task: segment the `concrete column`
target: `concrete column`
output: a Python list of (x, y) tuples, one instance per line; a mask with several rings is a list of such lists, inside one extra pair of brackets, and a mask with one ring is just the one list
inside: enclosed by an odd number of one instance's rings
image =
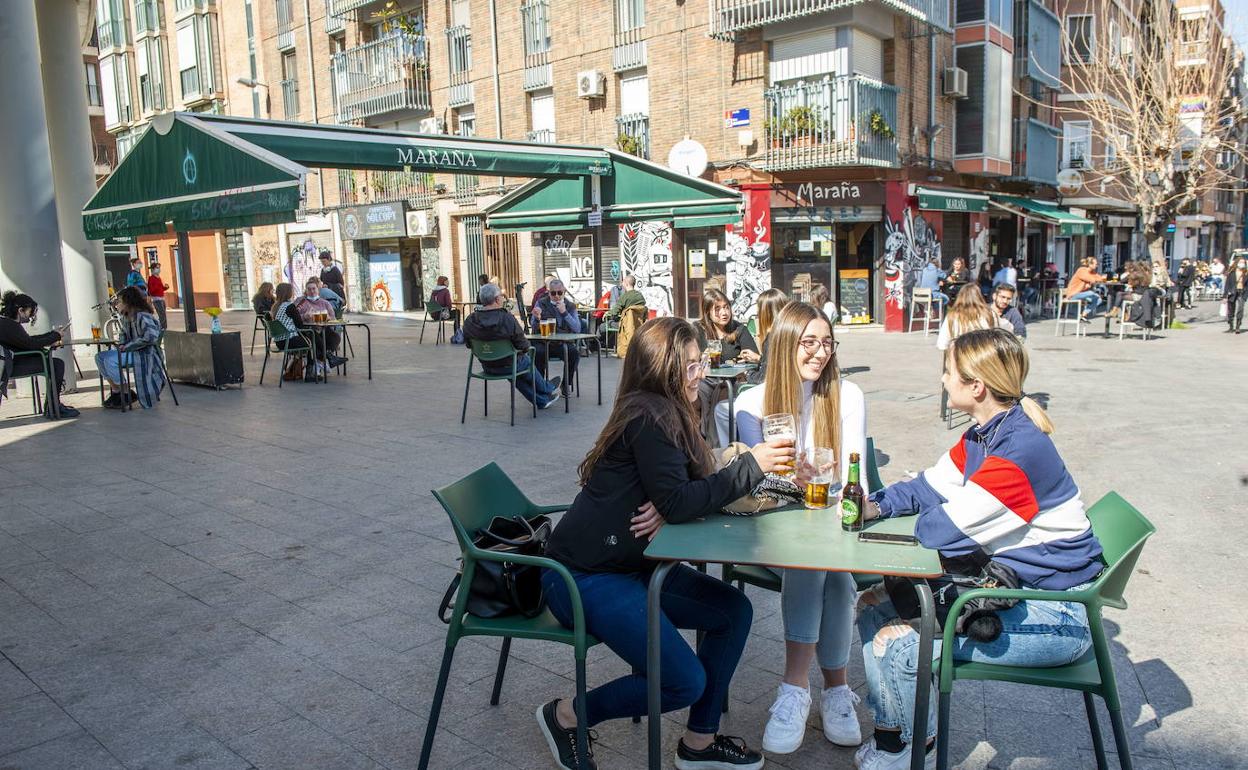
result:
[[(73, 337), (89, 336), (91, 322), (100, 320), (99, 314), (89, 309), (107, 297), (103, 251), (101, 242), (87, 240), (83, 229), (81, 211), (96, 190), (92, 142), (86, 96), (86, 82), (81, 50), (83, 35), (79, 27), (79, 3), (75, 0), (38, 0), (37, 5), (38, 41), (47, 124), (47, 140), (53, 151), (51, 155), (61, 247), (66, 302), (73, 320)], [(81, 356), (92, 351), (77, 351)]]
[[(39, 59), (34, 0), (21, 0), (7, 4), (0, 16), (0, 100), (0, 133), (5, 145), (0, 151), (0, 291), (15, 290), (31, 295), (40, 305), (38, 332), (66, 321), (68, 314), (65, 293), (58, 222)], [(73, 376), (73, 366), (68, 367), (67, 375)], [(83, 321), (88, 319), (84, 308)]]

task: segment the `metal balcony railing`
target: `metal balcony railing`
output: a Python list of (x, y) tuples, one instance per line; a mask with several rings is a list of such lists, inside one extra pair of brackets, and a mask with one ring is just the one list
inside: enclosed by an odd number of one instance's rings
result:
[(523, 86), (526, 91), (549, 87), (553, 79), (549, 56), (551, 45), (548, 0), (524, 0), (521, 8), (524, 51), (524, 61)]
[(340, 17), (346, 17), (361, 7), (372, 4), (377, 2), (377, 0), (326, 0), (327, 14)]
[(135, 14), (134, 19), (137, 32), (141, 34), (161, 31), (161, 3), (156, 0), (135, 0), (134, 6)]
[(342, 123), (356, 122), (387, 113), (410, 110), (428, 112), (431, 108), (427, 39), (421, 35), (397, 33), (367, 44), (354, 47), (334, 56), (331, 61), (338, 121)]
[(99, 84), (88, 81), (86, 84), (88, 99), (88, 105), (94, 107), (99, 107), (103, 105), (101, 88)]
[[(709, 0), (709, 35), (722, 39), (732, 39), (737, 32), (860, 4), (866, 0)], [(949, 0), (879, 0), (884, 6), (924, 22), (929, 22), (943, 29), (949, 30)]]
[(345, 26), (345, 21), (343, 17), (339, 15), (335, 15), (333, 8), (334, 4), (333, 0), (324, 0), (325, 12), (325, 24), (327, 34), (335, 34), (343, 30)]
[(339, 200), (341, 205), (363, 205), (404, 200), (414, 208), (429, 208), (435, 196), (435, 179), (430, 173), (394, 171), (338, 170)]
[(644, 38), (645, 12), (644, 0), (614, 0), (614, 35), (612, 57), (613, 70), (619, 72), (646, 66), (648, 61), (647, 42)]
[(190, 11), (204, 12), (215, 6), (216, 0), (175, 0), (175, 12), (180, 13)]
[(295, 23), (292, 5), (292, 0), (277, 0), (276, 5), (277, 37), (277, 47), (284, 50), (294, 47), (294, 39)]
[(283, 117), (287, 120), (297, 120), (299, 115), (299, 95), (298, 80), (293, 78), (280, 81), (280, 88), (282, 97), (283, 109)]
[(458, 25), (445, 29), (448, 45), (449, 71), (453, 85), (468, 81), (472, 63), (471, 29), (465, 25)]
[(556, 143), (555, 133), (555, 129), (538, 129), (526, 133), (526, 141), (537, 143), (552, 144)]
[(628, 153), (644, 159), (650, 159), (650, 144), (649, 115), (636, 113), (616, 117), (617, 131), (617, 147), (620, 151)]
[(126, 25), (122, 20), (113, 19), (97, 24), (97, 31), (98, 45), (101, 50), (125, 46), (130, 42)]
[(897, 130), (897, 87), (861, 76), (828, 77), (824, 81), (769, 88), (764, 93), (764, 167), (771, 171), (834, 166), (859, 166), (898, 167)]

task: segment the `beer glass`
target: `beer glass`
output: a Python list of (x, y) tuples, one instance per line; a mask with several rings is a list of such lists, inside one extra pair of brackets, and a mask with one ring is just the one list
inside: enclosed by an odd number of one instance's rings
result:
[(712, 368), (717, 368), (721, 365), (722, 359), (722, 340), (708, 340), (707, 345), (707, 353), (709, 357), (709, 363)]
[(101, 327), (97, 324), (92, 323), (90, 328), (92, 339), (97, 341), (101, 339)]
[(555, 327), (555, 321), (552, 319), (541, 319), (541, 335), (544, 337), (549, 337), (554, 333)]
[(805, 459), (811, 470), (811, 474), (805, 485), (805, 508), (815, 510), (828, 508), (830, 489), (836, 477), (836, 461), (835, 454), (831, 448), (818, 447), (810, 450), (806, 453)]
[[(796, 424), (793, 415), (788, 413), (780, 413), (765, 416), (763, 423), (763, 438), (766, 443), (778, 439), (786, 439), (796, 443)], [(777, 467), (773, 472), (781, 476), (791, 476), (794, 472), (794, 467)]]

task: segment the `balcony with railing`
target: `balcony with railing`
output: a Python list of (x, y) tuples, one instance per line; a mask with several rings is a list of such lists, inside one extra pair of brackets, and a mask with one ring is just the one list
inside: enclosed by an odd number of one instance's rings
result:
[(764, 150), (763, 166), (771, 171), (838, 166), (898, 167), (897, 128), (897, 87), (861, 76), (829, 77), (819, 82), (775, 87), (765, 90)]
[(352, 16), (358, 11), (373, 6), (384, 7), (386, 4), (385, 0), (326, 0), (327, 14), (343, 18)]
[(472, 53), (472, 44), (471, 29), (466, 25), (456, 25), (445, 30), (448, 47), (450, 81), (449, 98), (449, 106), (454, 108), (468, 105), (474, 102), (473, 85), (471, 81)]
[(283, 118), (287, 120), (298, 120), (299, 114), (299, 93), (298, 80), (293, 78), (280, 81), (280, 88), (283, 106)]
[(650, 158), (650, 141), (649, 116), (641, 113), (636, 113), (616, 117), (617, 133), (616, 146), (622, 152), (646, 159)]
[(338, 170), (339, 205), (363, 205), (406, 200), (412, 208), (429, 208), (435, 196), (435, 181), (432, 174), (419, 172), (364, 170)]
[(549, 61), (549, 53), (551, 46), (548, 0), (524, 0), (521, 7), (524, 55), (523, 88), (528, 91), (549, 87), (553, 81), (552, 67)]
[[(738, 32), (861, 4), (865, 0), (709, 0), (709, 35), (721, 39), (733, 39)], [(949, 0), (879, 0), (884, 6), (923, 22), (929, 22), (940, 28), (949, 29)]]
[(333, 14), (333, 0), (324, 0), (325, 12), (325, 25), (327, 34), (335, 34), (344, 30), (345, 26), (345, 21), (344, 16)]
[(157, 0), (135, 0), (134, 7), (135, 13), (134, 17), (136, 30), (141, 35), (147, 33), (158, 33), (162, 30), (161, 19), (161, 12), (162, 4)]
[(398, 33), (336, 54), (330, 62), (335, 91), (337, 120), (342, 123), (355, 122), (385, 114), (404, 111), (428, 112), (431, 108), (427, 38), (421, 35)]
[(552, 144), (556, 143), (555, 133), (555, 129), (538, 129), (526, 132), (526, 141), (535, 143)]
[(97, 24), (97, 32), (98, 46), (101, 52), (107, 49), (124, 47), (129, 44), (128, 30), (123, 20), (111, 19)]
[(614, 36), (612, 56), (613, 71), (620, 72), (646, 66), (648, 61), (647, 44), (645, 37), (645, 7), (644, 0), (614, 0), (613, 6), (614, 20)]
[(175, 0), (175, 12), (179, 14), (186, 12), (206, 12), (214, 8), (216, 4), (216, 0)]
[(295, 46), (294, 35), (296, 26), (293, 11), (292, 0), (277, 0), (276, 5), (277, 39), (277, 47), (282, 50), (291, 48)]

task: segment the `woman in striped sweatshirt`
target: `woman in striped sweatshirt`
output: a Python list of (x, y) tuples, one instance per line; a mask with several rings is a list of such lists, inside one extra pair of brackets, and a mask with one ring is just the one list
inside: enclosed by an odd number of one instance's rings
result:
[[(896, 483), (872, 495), (866, 518), (918, 515), (915, 533), (924, 546), (939, 550), (943, 563), (968, 562), (985, 556), (1014, 570), (1024, 588), (1062, 590), (1084, 587), (1102, 571), (1101, 546), (1092, 531), (1077, 487), (1049, 436), (1053, 427), (1042, 407), (1022, 392), (1029, 360), (1021, 343), (1009, 330), (989, 329), (962, 333), (950, 346), (943, 378), (951, 406), (970, 415), (975, 423), (938, 462), (915, 479)], [(868, 591), (862, 598), (858, 623), (876, 735), (855, 756), (855, 765), (864, 770), (910, 767), (918, 635), (879, 591)], [(1064, 602), (1024, 601), (998, 613), (1003, 632), (989, 643), (958, 635), (953, 658), (1019, 666), (1045, 667), (1070, 663), (1088, 650), (1091, 642), (1086, 613), (1082, 605)], [(929, 716), (929, 748), (936, 722), (934, 713)], [(934, 752), (927, 760), (934, 767)]]

